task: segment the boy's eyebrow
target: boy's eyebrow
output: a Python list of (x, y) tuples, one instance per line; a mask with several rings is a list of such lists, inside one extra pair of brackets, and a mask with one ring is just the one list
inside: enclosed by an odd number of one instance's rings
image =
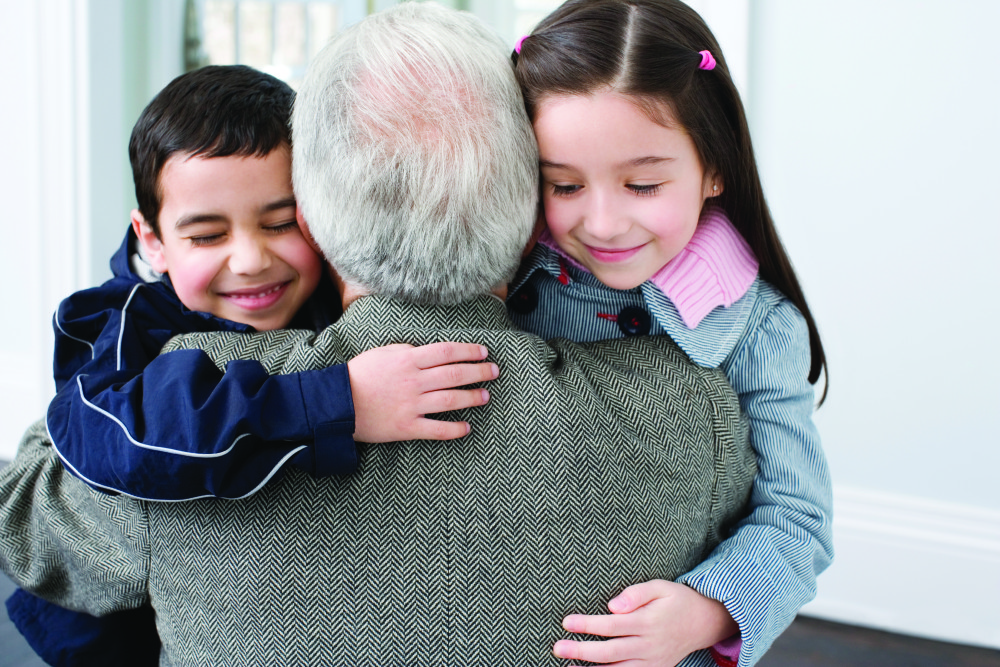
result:
[(175, 229), (178, 230), (186, 226), (199, 223), (212, 222), (222, 222), (227, 221), (227, 217), (221, 214), (211, 213), (207, 213), (205, 214), (194, 214), (182, 217), (178, 219), (175, 225)]
[[(182, 217), (175, 223), (175, 229), (180, 229), (186, 226), (199, 223), (216, 222), (224, 222), (228, 221), (228, 217), (220, 213), (199, 213)], [(294, 208), (297, 200), (293, 197), (290, 197), (268, 203), (259, 209), (261, 214), (283, 209), (288, 208)]]
[(296, 207), (296, 199), (293, 196), (272, 202), (262, 207), (261, 212), (264, 213), (291, 207)]

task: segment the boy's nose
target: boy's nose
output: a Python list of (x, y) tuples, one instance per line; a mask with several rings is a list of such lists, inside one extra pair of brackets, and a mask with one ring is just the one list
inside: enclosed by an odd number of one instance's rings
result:
[(229, 267), (231, 272), (235, 274), (248, 275), (256, 274), (265, 270), (270, 266), (271, 258), (265, 242), (254, 239), (243, 238), (236, 241), (229, 259)]

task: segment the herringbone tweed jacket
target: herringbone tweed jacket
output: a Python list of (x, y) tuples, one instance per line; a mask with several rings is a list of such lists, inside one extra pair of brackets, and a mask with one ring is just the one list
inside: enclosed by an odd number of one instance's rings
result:
[(454, 307), (424, 307), (368, 296), (354, 303), (339, 322), (319, 335), (285, 330), (256, 335), (194, 334), (173, 347), (203, 347), (220, 366), (236, 358), (260, 359), (273, 373), (316, 369), (351, 357), (370, 347), (393, 342), (475, 341), (486, 345), (501, 370), (487, 406), (461, 413), (473, 425), (470, 436), (450, 443), (421, 441), (360, 446), (360, 470), (352, 476), (314, 479), (294, 469), (245, 500), (151, 503), (97, 494), (60, 472), (41, 430), (29, 434), (16, 461), (3, 471), (0, 489), (3, 566), (20, 585), (58, 602), (98, 612), (133, 606), (151, 598), (163, 644), (162, 665), (555, 665), (550, 648), (564, 634), (559, 623), (568, 612), (607, 613), (605, 603), (627, 585), (656, 578), (673, 579), (700, 561), (722, 539), (747, 499), (756, 466), (736, 399), (721, 372), (695, 367), (667, 337), (627, 339), (580, 345), (558, 340), (548, 343), (514, 329), (500, 300), (488, 296)]

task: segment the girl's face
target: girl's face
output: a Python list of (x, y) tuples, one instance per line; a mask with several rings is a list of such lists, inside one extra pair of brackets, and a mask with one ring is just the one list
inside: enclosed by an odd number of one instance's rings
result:
[(545, 216), (551, 234), (563, 250), (587, 268), (603, 283), (615, 289), (631, 289), (645, 282), (683, 249), (693, 236), (706, 198), (722, 193), (722, 183), (713, 175), (705, 174), (690, 136), (673, 121), (669, 127), (655, 123), (626, 96), (608, 92), (585, 96), (556, 96), (543, 99), (537, 108), (534, 129), (539, 146)]

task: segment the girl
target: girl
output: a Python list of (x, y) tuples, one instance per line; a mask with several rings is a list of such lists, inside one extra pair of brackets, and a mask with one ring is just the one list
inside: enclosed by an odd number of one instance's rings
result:
[(553, 649), (558, 657), (602, 663), (676, 665), (705, 665), (715, 664), (752, 666), (815, 593), (815, 577), (831, 562), (831, 488), (825, 460), (812, 419), (813, 387), (827, 365), (818, 331), (765, 203), (744, 111), (718, 44), (698, 14), (677, 0), (570, 0), (518, 44), (513, 57), (539, 144), (546, 230), (526, 262), (509, 301), (517, 324), (542, 336), (594, 340), (621, 335), (667, 334), (700, 366), (722, 368), (748, 417), (759, 468), (747, 515), (703, 563), (676, 582), (653, 581), (633, 586), (608, 603), (611, 616), (568, 616), (563, 623), (568, 631), (612, 638), (594, 642), (559, 641)]

